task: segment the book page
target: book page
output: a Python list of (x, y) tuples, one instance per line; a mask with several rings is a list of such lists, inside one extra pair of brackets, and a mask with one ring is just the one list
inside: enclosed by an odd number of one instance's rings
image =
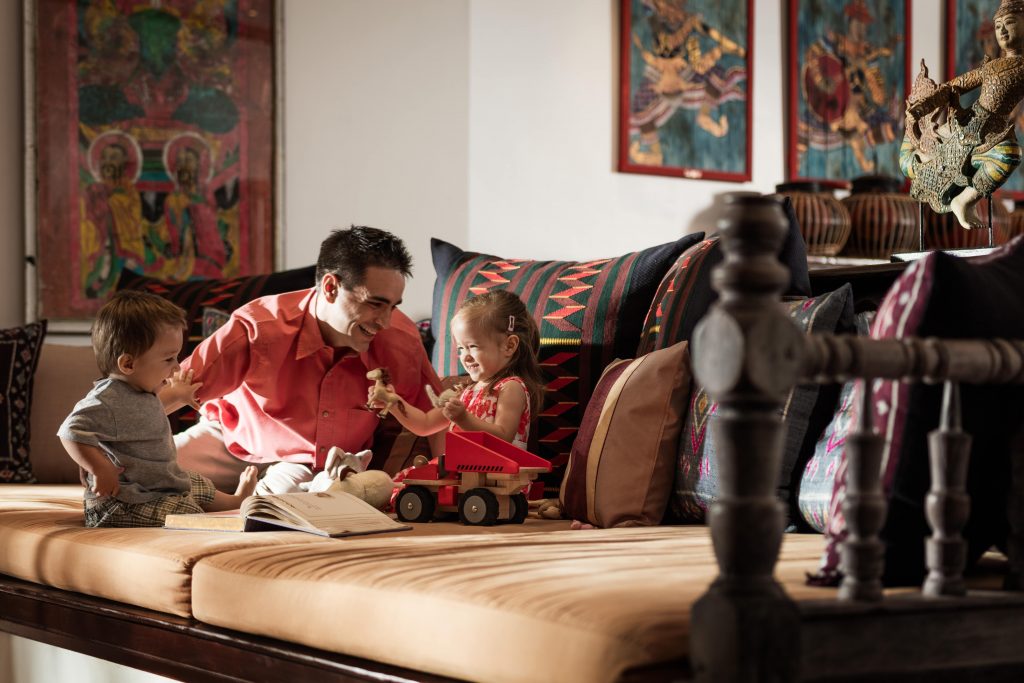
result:
[(321, 531), (331, 536), (367, 533), (381, 531), (407, 529), (408, 527), (393, 520), (389, 516), (356, 497), (340, 491), (330, 491), (315, 493), (295, 493), (252, 496), (243, 503), (242, 516), (266, 520), (277, 519), (290, 526)]

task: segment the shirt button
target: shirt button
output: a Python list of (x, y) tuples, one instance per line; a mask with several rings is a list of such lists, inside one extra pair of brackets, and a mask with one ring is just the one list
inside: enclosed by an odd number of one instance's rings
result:
[(326, 410), (322, 412), (322, 417), (326, 417), (325, 418), (329, 416), (329, 411), (326, 411)]
[(319, 450), (320, 453), (324, 453), (326, 449), (326, 447), (320, 447)]

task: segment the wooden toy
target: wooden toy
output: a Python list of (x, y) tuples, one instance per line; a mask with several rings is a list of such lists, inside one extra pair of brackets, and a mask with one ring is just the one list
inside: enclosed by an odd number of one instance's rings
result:
[(497, 521), (522, 524), (528, 515), (528, 496), (538, 475), (551, 469), (547, 461), (486, 432), (450, 432), (446, 434), (445, 454), (410, 470), (405, 477), (395, 503), (397, 517), (403, 522), (426, 522), (432, 520), (436, 512), (457, 512), (464, 525), (494, 525)]

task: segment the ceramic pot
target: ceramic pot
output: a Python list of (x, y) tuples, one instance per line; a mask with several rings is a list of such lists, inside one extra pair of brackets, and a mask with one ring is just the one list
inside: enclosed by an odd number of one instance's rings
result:
[(814, 182), (793, 182), (776, 185), (776, 192), (790, 197), (805, 243), (808, 255), (825, 256), (836, 256), (845, 246), (850, 235), (851, 223), (849, 212), (833, 195), (831, 191)]
[(863, 176), (853, 179), (850, 195), (841, 200), (851, 216), (851, 235), (843, 254), (851, 256), (884, 259), (895, 253), (918, 250), (918, 230), (917, 225), (918, 203), (907, 194), (900, 192), (901, 180), (887, 176)]

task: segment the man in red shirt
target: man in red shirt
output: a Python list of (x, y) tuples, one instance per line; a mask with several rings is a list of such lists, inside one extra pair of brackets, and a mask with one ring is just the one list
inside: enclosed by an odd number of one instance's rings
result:
[(408, 402), (426, 411), (431, 407), (425, 384), (437, 391), (441, 388), (413, 322), (398, 310), (412, 261), (401, 239), (379, 228), (355, 227), (334, 231), (321, 245), (314, 288), (259, 298), (236, 310), (224, 326), (198, 346), (181, 367), (197, 382), (202, 421), (174, 437), (180, 466), (207, 475), (216, 484), (235, 481), (245, 465), (277, 463), (263, 479), (257, 493), (290, 491), (324, 467), (327, 452), (334, 445), (352, 453), (370, 447), (379, 418), (365, 407), (368, 386), (367, 372), (378, 367), (388, 367), (395, 390)]

